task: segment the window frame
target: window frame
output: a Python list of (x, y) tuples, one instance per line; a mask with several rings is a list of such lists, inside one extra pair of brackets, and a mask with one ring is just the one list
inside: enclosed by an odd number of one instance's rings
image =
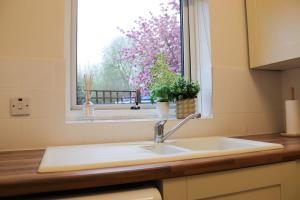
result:
[[(70, 120), (81, 120), (81, 112), (82, 106), (76, 104), (77, 67), (76, 59), (77, 53), (77, 0), (65, 0), (66, 17), (65, 18), (65, 57), (67, 78), (66, 85), (67, 94), (66, 101), (66, 118)], [(206, 0), (182, 0), (181, 5), (182, 14), (181, 14), (183, 26), (182, 32), (183, 38), (183, 49), (184, 77), (194, 81), (199, 81), (199, 76), (200, 72), (197, 56), (195, 43), (200, 40), (196, 36), (197, 32), (195, 29), (196, 24), (195, 19), (195, 13), (197, 10), (194, 3), (200, 1), (208, 1)], [(103, 120), (126, 119), (157, 119), (158, 117), (156, 111), (155, 105), (147, 104), (140, 104), (141, 110), (129, 110), (131, 104), (100, 104), (95, 106), (95, 119)], [(202, 111), (201, 89), (197, 101), (198, 111)], [(175, 105), (171, 103), (170, 110), (170, 117), (175, 119)]]

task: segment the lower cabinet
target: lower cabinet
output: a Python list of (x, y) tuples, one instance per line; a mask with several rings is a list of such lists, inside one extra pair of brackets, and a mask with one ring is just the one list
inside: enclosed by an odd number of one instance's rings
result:
[(297, 178), (296, 183), (297, 191), (296, 189), (297, 195), (297, 200), (300, 200), (300, 161), (299, 159), (296, 163), (296, 173), (297, 171), (296, 178)]
[(299, 191), (296, 191), (300, 189), (300, 169), (300, 162), (288, 162), (241, 169), (214, 173), (163, 180), (161, 182), (161, 190), (164, 200), (242, 200), (300, 200)]

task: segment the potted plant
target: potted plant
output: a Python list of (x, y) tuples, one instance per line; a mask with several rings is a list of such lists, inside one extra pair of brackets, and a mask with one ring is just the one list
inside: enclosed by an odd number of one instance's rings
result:
[(178, 78), (170, 87), (170, 92), (173, 98), (175, 98), (176, 102), (176, 115), (178, 119), (181, 119), (186, 117), (191, 114), (195, 113), (196, 109), (195, 100), (200, 89), (200, 85), (196, 82), (188, 81), (182, 78)]
[(167, 118), (169, 113), (169, 102), (174, 100), (172, 99), (174, 99), (171, 94), (170, 89), (170, 85), (172, 85), (179, 77), (178, 75), (170, 70), (168, 64), (167, 64), (165, 55), (163, 53), (156, 55), (156, 59), (153, 66), (150, 71), (151, 81), (148, 85), (149, 90), (150, 88), (151, 96), (151, 101), (152, 103), (156, 102), (159, 115), (163, 118)]
[(167, 118), (169, 114), (169, 102), (173, 100), (172, 96), (170, 94), (170, 90), (169, 86), (165, 85), (157, 85), (153, 87), (151, 91), (151, 94), (150, 98), (152, 103), (156, 102), (157, 107), (159, 116), (162, 118)]

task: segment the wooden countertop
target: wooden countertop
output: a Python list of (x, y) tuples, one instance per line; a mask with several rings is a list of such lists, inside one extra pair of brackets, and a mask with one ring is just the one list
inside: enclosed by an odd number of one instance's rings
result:
[(11, 196), (44, 192), (60, 191), (74, 189), (79, 189), (138, 182), (150, 181), (183, 176), (187, 176), (213, 172), (236, 169), (241, 168), (276, 163), (300, 159), (300, 138), (289, 138), (283, 137), (278, 134), (268, 134), (264, 135), (243, 136), (239, 138), (283, 144), (285, 148), (283, 149), (233, 155), (179, 161), (124, 167), (76, 171), (56, 173), (36, 173), (44, 151), (42, 150), (0, 152), (0, 197)]

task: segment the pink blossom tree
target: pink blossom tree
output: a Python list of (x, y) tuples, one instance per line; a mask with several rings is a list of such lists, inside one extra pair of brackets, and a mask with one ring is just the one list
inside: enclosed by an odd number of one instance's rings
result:
[(180, 9), (179, 0), (171, 0), (171, 2), (164, 4), (160, 4), (161, 9), (161, 13), (156, 16), (150, 12), (150, 17), (148, 18), (139, 17), (137, 21), (135, 21), (135, 26), (130, 30), (126, 31), (120, 28), (118, 29), (132, 41), (130, 47), (121, 49), (122, 59), (132, 63), (133, 72), (130, 78), (130, 85), (134, 88), (139, 87), (144, 95), (149, 94), (148, 87), (150, 80), (150, 70), (154, 64), (156, 56), (159, 54), (164, 54), (170, 70), (175, 73), (180, 73), (181, 67), (181, 41), (180, 18)]

